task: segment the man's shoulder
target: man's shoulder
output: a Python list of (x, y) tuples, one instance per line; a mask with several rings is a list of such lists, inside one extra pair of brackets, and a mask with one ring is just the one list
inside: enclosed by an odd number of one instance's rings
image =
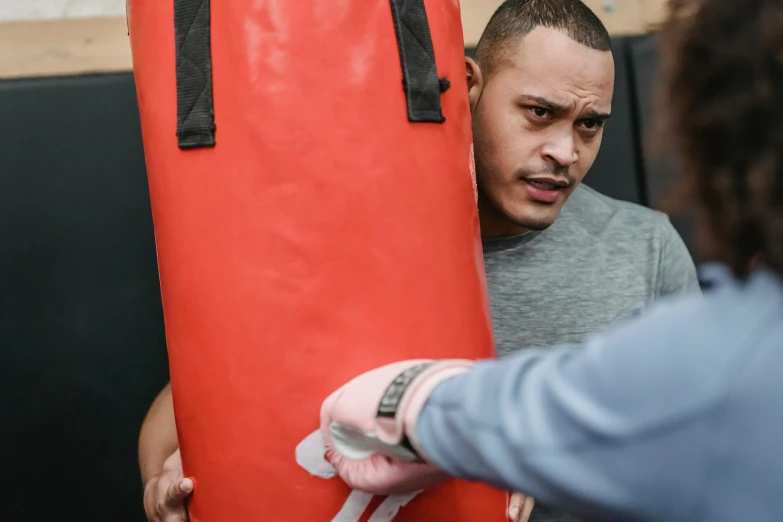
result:
[(608, 234), (612, 236), (619, 235), (629, 235), (637, 239), (654, 237), (664, 233), (673, 232), (668, 216), (664, 213), (632, 202), (620, 200), (605, 195), (582, 183), (574, 192), (563, 210), (563, 218), (579, 223), (592, 233)]
[(580, 186), (572, 195), (573, 203), (565, 214), (564, 225), (570, 230), (570, 234), (580, 234), (602, 244), (603, 248), (633, 256), (648, 267), (647, 273), (653, 278), (656, 295), (660, 296), (698, 288), (698, 281), (693, 260), (687, 247), (665, 213), (637, 204), (608, 197), (587, 186)]

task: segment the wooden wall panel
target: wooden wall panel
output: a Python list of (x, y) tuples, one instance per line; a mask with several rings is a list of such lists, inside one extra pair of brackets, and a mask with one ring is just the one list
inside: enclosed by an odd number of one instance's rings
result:
[(0, 78), (12, 78), (71, 75), (101, 72), (130, 71), (132, 67), (126, 21), (124, 17), (72, 19), (38, 21), (20, 21), (0, 23)]
[[(651, 23), (662, 17), (665, 12), (666, 0), (583, 0), (601, 19), (612, 36), (627, 36), (644, 34), (649, 31)], [(484, 28), (494, 12), (503, 0), (461, 0), (462, 15), (466, 46), (473, 47), (478, 41)]]
[[(54, 20), (0, 22), (0, 78), (10, 78), (69, 75), (99, 72), (129, 71), (132, 67), (125, 17), (107, 17), (103, 18), (77, 18)], [(651, 23), (663, 17), (665, 0), (584, 0), (602, 19), (613, 36), (622, 36), (642, 34), (648, 31)], [(501, 4), (501, 0), (461, 0), (462, 15), (466, 47), (475, 46), (487, 22), (497, 7)]]

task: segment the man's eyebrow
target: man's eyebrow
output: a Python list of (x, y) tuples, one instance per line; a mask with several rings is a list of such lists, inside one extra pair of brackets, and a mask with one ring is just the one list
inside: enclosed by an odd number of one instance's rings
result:
[(585, 114), (585, 118), (597, 120), (603, 122), (607, 121), (611, 116), (612, 114), (599, 112), (595, 110), (588, 110)]
[[(568, 109), (565, 105), (559, 104), (551, 100), (538, 96), (528, 95), (526, 94), (521, 96), (521, 99), (527, 102), (533, 103), (539, 106), (553, 111), (554, 112), (564, 112)], [(585, 112), (584, 118), (589, 119), (594, 119), (603, 122), (611, 118), (611, 114), (600, 112), (592, 109)]]
[(542, 97), (530, 95), (522, 95), (520, 98), (528, 102), (531, 102), (537, 105), (555, 112), (563, 112), (567, 109), (565, 105), (559, 104), (555, 102)]

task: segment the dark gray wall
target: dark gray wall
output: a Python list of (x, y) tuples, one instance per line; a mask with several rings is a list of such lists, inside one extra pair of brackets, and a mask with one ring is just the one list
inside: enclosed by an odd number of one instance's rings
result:
[(9, 521), (64, 520), (127, 522), (144, 520), (140, 481), (135, 455), (138, 431), (146, 409), (167, 380), (167, 366), (153, 232), (133, 81), (130, 74), (0, 83), (0, 221), (0, 401), (0, 465), (5, 476), (0, 519)]
[(645, 205), (647, 198), (644, 182), (644, 167), (641, 155), (641, 147), (637, 130), (639, 117), (636, 105), (636, 94), (633, 88), (633, 79), (630, 61), (630, 49), (627, 39), (613, 39), (613, 52), (615, 60), (615, 88), (612, 107), (612, 116), (605, 128), (601, 149), (592, 168), (583, 181), (593, 188), (611, 197)]
[[(648, 196), (648, 204), (654, 208), (659, 208), (678, 186), (681, 178), (674, 167), (672, 151), (657, 150), (653, 147), (656, 104), (654, 97), (658, 80), (657, 72), (659, 65), (655, 38), (647, 37), (638, 37), (627, 40), (627, 47), (630, 52), (631, 73), (639, 116), (639, 127), (636, 133), (641, 142), (642, 150), (644, 189)], [(694, 246), (694, 221), (692, 213), (671, 215), (672, 223), (686, 242), (696, 262), (702, 261)]]

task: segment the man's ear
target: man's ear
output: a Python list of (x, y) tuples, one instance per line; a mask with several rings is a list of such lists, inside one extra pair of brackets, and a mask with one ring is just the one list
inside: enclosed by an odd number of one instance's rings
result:
[(466, 63), (467, 79), (469, 100), (471, 111), (475, 109), (481, 95), (484, 85), (483, 75), (477, 62), (470, 57), (466, 57)]

